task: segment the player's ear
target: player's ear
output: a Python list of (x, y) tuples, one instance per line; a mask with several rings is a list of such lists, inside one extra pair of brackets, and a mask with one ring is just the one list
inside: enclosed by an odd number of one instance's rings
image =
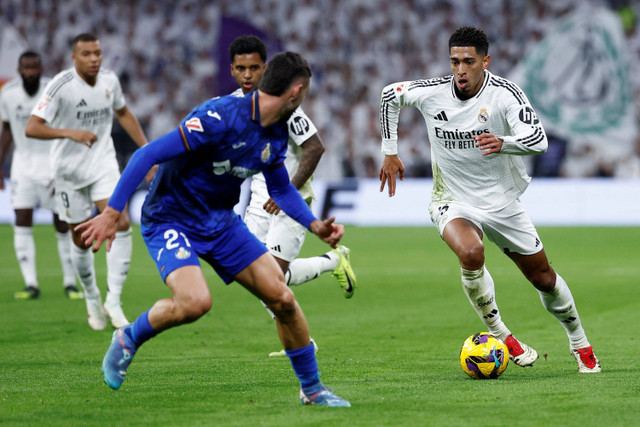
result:
[(296, 83), (291, 86), (290, 93), (290, 97), (293, 101), (293, 99), (297, 99), (302, 89), (303, 85), (301, 82), (300, 83)]
[(483, 60), (483, 69), (487, 69), (489, 65), (491, 58), (491, 56), (490, 55), (486, 55)]

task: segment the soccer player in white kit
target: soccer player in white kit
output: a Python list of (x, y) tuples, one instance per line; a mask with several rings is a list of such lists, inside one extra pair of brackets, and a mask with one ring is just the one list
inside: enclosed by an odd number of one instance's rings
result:
[(131, 230), (128, 216), (123, 215), (118, 224), (118, 232), (111, 250), (107, 254), (107, 280), (108, 290), (104, 306), (96, 281), (93, 254), (90, 248), (83, 243), (79, 233), (75, 232), (75, 226), (90, 218), (94, 205), (102, 212), (118, 181), (120, 174), (111, 134), (114, 110), (119, 122), (139, 147), (146, 144), (146, 138), (136, 118), (127, 108), (119, 80), (113, 71), (101, 70), (102, 54), (99, 40), (93, 35), (84, 33), (75, 37), (72, 43), (72, 58), (74, 66), (58, 74), (49, 82), (42, 97), (32, 111), (26, 127), (27, 136), (42, 139), (52, 139), (52, 159), (55, 177), (55, 192), (60, 216), (68, 222), (72, 231), (73, 241), (71, 255), (74, 267), (84, 288), (90, 328), (97, 330), (105, 329), (108, 317), (114, 327), (119, 328), (129, 323), (122, 311), (120, 297), (129, 266), (131, 255)]
[(395, 195), (397, 174), (403, 180), (405, 168), (397, 155), (397, 131), (400, 108), (415, 107), (421, 111), (427, 126), (432, 156), (433, 181), (432, 202), (429, 208), (431, 218), (443, 239), (460, 260), (463, 288), (470, 302), (491, 334), (504, 341), (514, 362), (521, 366), (530, 366), (539, 358), (536, 351), (515, 338), (501, 319), (496, 300), (493, 280), (485, 266), (484, 246), (482, 240), (484, 235), (510, 257), (538, 291), (543, 305), (564, 327), (569, 338), (571, 354), (575, 357), (580, 373), (598, 373), (601, 368), (583, 329), (573, 297), (565, 281), (550, 265), (539, 237), (518, 199), (525, 190), (530, 180), (520, 156), (546, 152), (547, 142), (544, 130), (526, 96), (517, 85), (488, 71), (490, 61), (488, 39), (482, 30), (471, 27), (461, 27), (449, 39), (450, 64), (453, 74), (444, 77), (395, 83), (387, 86), (382, 91), (380, 109), (382, 149), (385, 156), (380, 172), (381, 192), (388, 181), (389, 197)]
[[(260, 173), (252, 177), (250, 202), (245, 213), (244, 220), (250, 231), (264, 243), (274, 257), (284, 273), (287, 286), (297, 286), (314, 279), (324, 272), (331, 271), (343, 290), (346, 298), (352, 297), (356, 284), (356, 276), (351, 266), (349, 248), (342, 245), (331, 251), (316, 257), (296, 259), (305, 240), (306, 229), (279, 209), (277, 205), (269, 196), (264, 176)], [(291, 178), (291, 182), (310, 206), (315, 196), (312, 186), (312, 175), (324, 151), (323, 145), (316, 128), (299, 106), (288, 120), (289, 138), (285, 166)], [(240, 87), (231, 95), (242, 96), (257, 89), (266, 66), (267, 54), (265, 44), (258, 38), (251, 35), (244, 35), (235, 39), (229, 47), (231, 66), (231, 73)], [(284, 351), (270, 353), (273, 356), (284, 356)]]
[[(12, 143), (15, 142), (11, 166), (11, 202), (15, 212), (14, 247), (26, 288), (15, 293), (16, 299), (36, 299), (41, 295), (36, 270), (36, 251), (32, 228), (34, 208), (53, 209), (53, 221), (56, 232), (58, 252), (63, 270), (63, 285), (66, 296), (71, 299), (82, 299), (82, 293), (77, 290), (75, 275), (70, 256), (70, 248), (71, 240), (68, 225), (60, 219), (54, 208), (53, 183), (53, 174), (49, 165), (50, 143), (26, 137), (25, 128), (30, 112), (44, 92), (44, 88), (50, 79), (42, 77), (43, 68), (40, 55), (33, 51), (26, 51), (19, 56), (18, 71), (20, 77), (7, 82), (0, 93), (0, 116), (3, 122), (2, 134), (0, 138), (0, 166), (4, 163), (5, 157)], [(0, 191), (5, 189), (3, 172), (0, 167)]]

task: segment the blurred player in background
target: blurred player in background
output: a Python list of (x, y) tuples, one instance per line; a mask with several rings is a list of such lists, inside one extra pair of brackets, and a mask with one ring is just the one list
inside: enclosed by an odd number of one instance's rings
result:
[[(19, 56), (18, 69), (20, 77), (7, 82), (0, 93), (0, 116), (4, 122), (0, 141), (0, 165), (2, 165), (12, 143), (15, 142), (11, 167), (11, 202), (15, 212), (14, 246), (26, 288), (14, 294), (17, 299), (36, 299), (41, 295), (37, 278), (36, 265), (36, 252), (32, 229), (33, 213), (36, 207), (53, 210), (53, 221), (56, 232), (58, 252), (61, 261), (63, 273), (63, 285), (66, 296), (71, 299), (82, 299), (82, 293), (77, 290), (75, 275), (70, 255), (71, 240), (68, 225), (60, 219), (55, 209), (53, 187), (53, 174), (49, 165), (50, 143), (26, 137), (25, 127), (31, 111), (41, 96), (49, 79), (41, 77), (43, 72), (41, 58), (37, 52), (27, 51)], [(0, 191), (5, 189), (3, 172), (0, 166)]]
[(126, 203), (150, 166), (159, 163), (158, 171), (142, 208), (142, 232), (151, 257), (156, 261), (159, 272), (172, 293), (172, 298), (158, 301), (132, 324), (115, 331), (111, 345), (103, 361), (103, 371), (107, 384), (116, 390), (120, 387), (132, 358), (142, 344), (164, 330), (200, 319), (211, 307), (211, 295), (198, 258), (207, 261), (227, 284), (235, 280), (264, 302), (275, 315), (280, 338), (301, 384), (300, 396), (303, 403), (327, 406), (351, 406), (348, 402), (326, 389), (320, 380), (314, 349), (310, 341), (308, 325), (292, 291), (286, 285), (283, 273), (264, 245), (248, 229), (232, 208), (239, 202), (241, 184), (248, 177), (263, 171), (271, 197), (293, 218), (333, 247), (337, 246), (344, 232), (344, 226), (333, 224), (334, 218), (322, 221), (316, 219), (289, 179), (284, 163), (289, 136), (286, 121), (302, 102), (309, 88), (311, 72), (307, 62), (298, 54), (287, 52), (276, 55), (270, 62), (258, 89), (245, 97), (227, 96), (206, 101), (190, 112), (177, 129), (138, 150), (129, 162), (107, 207), (101, 214), (79, 227), (86, 245), (93, 243), (96, 251), (105, 239), (109, 251), (117, 222)]
[(490, 57), (488, 53), (489, 43), (483, 31), (470, 27), (463, 27), (456, 31), (449, 40), (450, 64), (453, 74), (446, 77), (395, 83), (383, 88), (380, 105), (383, 163), (380, 172), (381, 192), (388, 181), (389, 196), (394, 196), (396, 188), (396, 175), (403, 179), (404, 167), (397, 155), (397, 131), (400, 108), (407, 106), (418, 108), (426, 121), (431, 145), (434, 182), (430, 214), (443, 239), (460, 260), (463, 290), (485, 325), (493, 335), (504, 341), (514, 362), (521, 366), (530, 366), (539, 358), (536, 350), (517, 340), (503, 322), (496, 302), (493, 279), (486, 268), (483, 241), (484, 235), (510, 257), (538, 291), (543, 305), (564, 327), (569, 338), (571, 354), (577, 359), (579, 373), (600, 373), (601, 368), (583, 329), (573, 297), (565, 281), (550, 265), (537, 232), (517, 198), (525, 191), (530, 180), (520, 156), (544, 153), (548, 145), (545, 132), (527, 98), (517, 85), (488, 71)]
[(105, 329), (108, 317), (115, 328), (129, 324), (122, 310), (120, 298), (130, 263), (132, 247), (128, 214), (121, 215), (112, 251), (107, 254), (107, 276), (108, 294), (103, 308), (101, 294), (96, 282), (93, 253), (88, 246), (84, 245), (79, 233), (75, 229), (76, 225), (90, 218), (94, 205), (102, 212), (119, 179), (120, 174), (111, 134), (114, 110), (119, 122), (139, 147), (146, 144), (146, 138), (136, 118), (127, 107), (118, 77), (111, 71), (101, 70), (102, 54), (100, 42), (94, 35), (84, 33), (75, 37), (72, 43), (72, 58), (74, 66), (56, 75), (48, 84), (43, 95), (33, 110), (26, 126), (26, 136), (42, 139), (53, 139), (52, 152), (56, 199), (60, 216), (70, 225), (74, 244), (71, 249), (71, 256), (75, 270), (84, 288), (90, 328), (97, 330)]
[[(356, 282), (356, 277), (351, 267), (348, 248), (342, 245), (335, 249), (320, 256), (310, 258), (296, 259), (305, 240), (306, 229), (279, 209), (276, 203), (269, 196), (264, 176), (259, 173), (252, 177), (250, 203), (245, 213), (244, 220), (250, 231), (264, 243), (283, 270), (287, 286), (297, 286), (316, 278), (322, 273), (330, 271), (344, 290), (346, 299), (353, 295)], [(287, 122), (289, 137), (285, 166), (291, 178), (291, 182), (309, 206), (315, 197), (311, 184), (313, 179), (312, 175), (324, 151), (322, 142), (313, 123), (299, 106)], [(234, 40), (229, 47), (231, 66), (231, 73), (240, 87), (231, 95), (242, 96), (257, 89), (266, 67), (267, 54), (265, 45), (257, 36), (245, 35)], [(271, 355), (285, 355), (283, 351)]]

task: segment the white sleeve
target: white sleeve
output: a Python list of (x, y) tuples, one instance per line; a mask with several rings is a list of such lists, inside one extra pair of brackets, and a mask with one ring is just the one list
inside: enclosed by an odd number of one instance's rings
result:
[(30, 114), (40, 118), (50, 124), (56, 116), (59, 108), (62, 96), (59, 90), (56, 90), (52, 98), (48, 94), (52, 86), (56, 84), (57, 79), (52, 79), (45, 88), (43, 94), (33, 108)]
[(315, 126), (301, 108), (299, 106), (293, 113), (287, 122), (290, 140), (291, 138), (298, 147), (308, 140), (312, 136), (318, 132)]
[(4, 101), (4, 91), (0, 90), (0, 121), (9, 122), (10, 112), (9, 112), (5, 102)]
[(417, 106), (420, 101), (420, 90), (408, 91), (409, 87), (412, 82), (405, 81), (391, 84), (387, 86), (382, 90), (380, 104), (380, 124), (382, 141), (381, 146), (381, 152), (386, 155), (395, 155), (398, 153), (397, 144), (397, 130), (400, 112), (401, 108), (409, 106)]
[(118, 78), (114, 75), (114, 81), (113, 90), (114, 94), (113, 103), (113, 109), (119, 110), (125, 107), (126, 105), (125, 97)]
[(548, 145), (548, 141), (543, 127), (538, 117), (526, 96), (518, 86), (512, 85), (516, 89), (512, 93), (513, 96), (507, 96), (504, 98), (505, 106), (505, 117), (511, 130), (511, 135), (500, 136), (503, 140), (503, 145), (500, 153), (517, 155), (538, 154), (546, 152)]

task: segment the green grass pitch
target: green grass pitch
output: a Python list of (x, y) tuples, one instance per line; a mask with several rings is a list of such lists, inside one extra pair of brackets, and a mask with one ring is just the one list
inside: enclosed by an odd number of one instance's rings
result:
[[(213, 298), (213, 309), (196, 323), (169, 330), (145, 344), (138, 352), (121, 389), (115, 392), (102, 383), (101, 362), (113, 332), (89, 330), (84, 302), (64, 299), (52, 226), (35, 226), (37, 261), (42, 297), (36, 301), (15, 301), (12, 293), (24, 287), (12, 246), (12, 227), (0, 225), (0, 425), (160, 425), (164, 426), (229, 425), (392, 426), (396, 425), (615, 426), (635, 425), (640, 415), (639, 343), (637, 333), (640, 322), (640, 228), (539, 228), (551, 264), (569, 282), (584, 325), (604, 369), (600, 375), (579, 375), (564, 330), (542, 306), (537, 293), (503, 254), (487, 242), (487, 265), (496, 282), (497, 298), (504, 320), (517, 337), (537, 349), (541, 356), (532, 369), (511, 364), (499, 380), (476, 381), (467, 377), (459, 367), (458, 352), (466, 337), (484, 329), (461, 289), (457, 261), (433, 228), (348, 228), (343, 242), (352, 249), (352, 261), (359, 279), (355, 296), (348, 301), (329, 274), (294, 289), (321, 350), (317, 354), (323, 382), (352, 403), (352, 408), (321, 408), (300, 406), (297, 383), (287, 358), (268, 358), (269, 352), (281, 349), (273, 322), (258, 301), (236, 283), (226, 287), (207, 265), (205, 269)], [(133, 260), (123, 295), (125, 312), (131, 321), (160, 298), (169, 297), (135, 227)], [(324, 253), (328, 247), (309, 235), (302, 256)], [(105, 252), (95, 254), (100, 288), (106, 292)]]

